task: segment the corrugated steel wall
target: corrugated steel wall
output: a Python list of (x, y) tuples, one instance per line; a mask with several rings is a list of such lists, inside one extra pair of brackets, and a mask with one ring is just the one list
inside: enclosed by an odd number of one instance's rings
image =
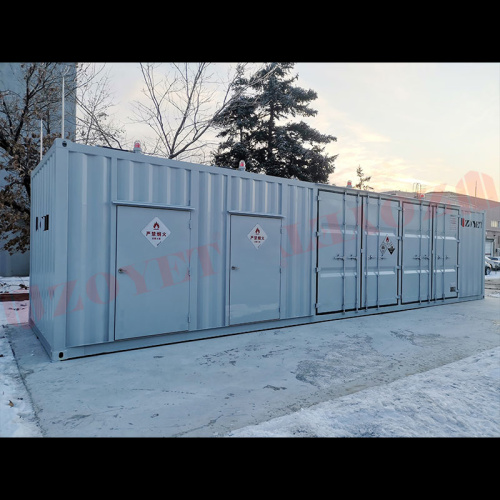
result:
[[(183, 262), (190, 262), (189, 293), (189, 332), (221, 328), (229, 325), (230, 219), (232, 215), (251, 215), (278, 218), (281, 222), (281, 264), (280, 319), (316, 317), (316, 273), (318, 245), (318, 190), (342, 191), (341, 189), (286, 179), (268, 177), (221, 168), (203, 166), (103, 148), (93, 148), (58, 140), (32, 175), (32, 247), (31, 270), (32, 320), (53, 350), (114, 342), (115, 296), (120, 293), (116, 279), (116, 243), (117, 209), (120, 205), (189, 211), (189, 239), (181, 253)], [(464, 271), (469, 258), (478, 259), (477, 234), (464, 232), (461, 226), (460, 279), (460, 296), (479, 296), (481, 292), (472, 271)], [(50, 230), (36, 231), (35, 219), (50, 213)], [(399, 201), (392, 202), (396, 221)], [(368, 218), (368, 204), (359, 200), (359, 207), (364, 206)], [(361, 191), (351, 192), (359, 198)]]
[(109, 269), (111, 241), (114, 237), (114, 229), (111, 223), (110, 211), (111, 179), (110, 158), (99, 155), (90, 155), (69, 151), (68, 188), (68, 215), (67, 236), (68, 240), (67, 257), (67, 278), (68, 288), (67, 319), (67, 344), (71, 346), (108, 341), (108, 327), (106, 319), (109, 314), (109, 293), (106, 280), (115, 273)]
[(251, 178), (236, 177), (232, 175), (230, 177), (230, 183), (228, 187), (229, 195), (229, 210), (249, 212), (254, 212), (270, 214), (281, 214), (282, 206), (282, 187), (281, 183)]
[[(51, 299), (51, 287), (59, 281), (56, 270), (56, 242), (54, 229), (58, 221), (55, 208), (56, 204), (56, 156), (52, 155), (44, 161), (43, 165), (34, 173), (32, 181), (30, 234), (31, 249), (30, 258), (30, 276), (35, 276), (36, 280), (30, 287), (31, 304), (30, 317), (39, 324), (41, 329), (47, 332), (48, 341), (52, 342), (54, 332), (52, 323), (54, 318), (56, 302)], [(45, 222), (43, 218), (50, 213), (49, 224), (49, 230), (45, 230)]]
[[(315, 228), (313, 195), (314, 189), (280, 179), (272, 180), (242, 177), (230, 169), (192, 170), (191, 164), (170, 166), (167, 161), (139, 155), (137, 159), (114, 159), (112, 155), (90, 154), (73, 145), (68, 151), (68, 162), (58, 168), (67, 168), (67, 234), (62, 226), (58, 231), (58, 237), (67, 238), (67, 266), (51, 300), (42, 302), (51, 305), (44, 315), (39, 328), (46, 328), (54, 312), (49, 310), (59, 304), (58, 314), (66, 318), (66, 345), (75, 346), (113, 341), (110, 325), (115, 289), (114, 251), (116, 202), (143, 205), (193, 207), (193, 236), (190, 248), (185, 249), (192, 266), (191, 300), (193, 305), (191, 326), (193, 330), (222, 327), (228, 325), (228, 262), (229, 212), (283, 215), (282, 252), (282, 300), (281, 319), (313, 315), (314, 300), (312, 296), (313, 280), (310, 270), (314, 264), (316, 248), (311, 245), (311, 236)], [(37, 195), (52, 191), (47, 185), (55, 174), (56, 155), (52, 154), (34, 178), (34, 212), (56, 213), (54, 206), (38, 206)], [(51, 238), (46, 249), (38, 247), (38, 242), (34, 241), (39, 258), (34, 259), (33, 276), (47, 295), (47, 285), (54, 286), (53, 275), (45, 282), (39, 276), (54, 268), (54, 238)], [(45, 196), (45, 203), (53, 202), (56, 197)]]
[(226, 317), (226, 281), (227, 277), (226, 262), (226, 235), (228, 230), (227, 209), (227, 201), (228, 175), (221, 175), (209, 172), (199, 171), (198, 176), (199, 194), (197, 210), (193, 213), (196, 223), (194, 230), (195, 239), (192, 244), (191, 265), (195, 267), (196, 285), (195, 309), (193, 313), (193, 327), (197, 329), (214, 328), (225, 325)]
[(485, 222), (485, 216), (484, 212), (480, 212), (462, 211), (459, 224), (459, 275), (458, 286), (461, 297), (471, 297), (479, 295), (484, 292), (484, 277), (485, 273), (484, 268), (485, 242), (484, 234)]
[(315, 209), (314, 188), (291, 184), (285, 186), (286, 195), (284, 205), (284, 212), (286, 216), (283, 223), (282, 244), (282, 288), (285, 292), (282, 298), (283, 316), (289, 318), (295, 318), (314, 314), (315, 290), (316, 277), (314, 271), (316, 259), (316, 246), (312, 237), (316, 230), (316, 213)]
[(139, 155), (143, 158), (134, 161), (118, 158), (117, 163), (116, 177), (117, 185), (116, 199), (130, 201), (171, 205), (188, 205), (190, 189), (190, 170), (183, 168), (175, 168), (162, 164), (155, 164), (143, 161), (151, 157)]

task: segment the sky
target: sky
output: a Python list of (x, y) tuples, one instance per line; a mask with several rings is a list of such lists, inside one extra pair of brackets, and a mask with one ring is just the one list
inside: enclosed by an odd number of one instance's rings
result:
[[(321, 133), (336, 136), (338, 141), (329, 143), (324, 151), (331, 155), (338, 155), (329, 183), (345, 186), (350, 179), (354, 185), (357, 181), (356, 171), (359, 165), (366, 176), (372, 176), (369, 184), (377, 193), (392, 190), (413, 191), (418, 184), (422, 192), (449, 190), (500, 201), (500, 63), (458, 63), (454, 62), (404, 63), (367, 63), (303, 62), (294, 64), (293, 74), (299, 75), (295, 85), (316, 91), (318, 98), (309, 104), (318, 114), (312, 118), (301, 118)], [(110, 71), (110, 81), (116, 104), (116, 120), (125, 121), (132, 115), (132, 102), (141, 99), (142, 78), (139, 63), (105, 63)], [(134, 129), (129, 123), (125, 130), (132, 140), (146, 140), (145, 129)]]

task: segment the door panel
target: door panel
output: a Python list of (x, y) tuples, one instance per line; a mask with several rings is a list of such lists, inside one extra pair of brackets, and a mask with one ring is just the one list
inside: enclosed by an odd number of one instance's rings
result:
[(359, 304), (359, 271), (360, 239), (359, 230), (361, 206), (358, 196), (343, 193), (321, 192), (318, 209), (318, 259), (317, 288), (317, 312), (322, 313), (342, 311), (356, 308)]
[(458, 270), (457, 266), (458, 260), (458, 210), (442, 207), (435, 207), (433, 220), (434, 224), (434, 248), (433, 271), (433, 299), (441, 299), (454, 297), (458, 297), (457, 286), (457, 280)]
[(361, 306), (370, 307), (397, 304), (398, 288), (399, 224), (398, 201), (373, 198), (367, 198), (363, 208), (363, 274), (362, 297)]
[(230, 228), (230, 307), (229, 320), (231, 325), (252, 322), (279, 319), (280, 307), (280, 299), (281, 219), (277, 218), (231, 215)]
[(432, 254), (432, 210), (430, 206), (415, 203), (405, 202), (403, 208), (402, 271), (402, 303), (407, 303), (423, 301), (431, 300), (431, 276)]
[(190, 212), (184, 211), (123, 206), (117, 206), (116, 276), (117, 286), (115, 313), (115, 340), (188, 330), (189, 298), (189, 284)]

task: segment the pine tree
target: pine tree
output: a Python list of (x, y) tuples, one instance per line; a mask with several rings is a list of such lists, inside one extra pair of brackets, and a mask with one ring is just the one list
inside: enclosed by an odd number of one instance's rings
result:
[(237, 168), (241, 159), (245, 161), (247, 170), (254, 172), (262, 172), (270, 175), (316, 182), (327, 182), (329, 176), (334, 170), (334, 161), (338, 155), (330, 156), (324, 152), (324, 145), (336, 140), (334, 136), (321, 134), (303, 121), (297, 122), (285, 121), (298, 116), (309, 117), (318, 114), (308, 104), (318, 96), (313, 90), (305, 90), (292, 84), (299, 76), (288, 76), (293, 67), (293, 63), (271, 63), (249, 78), (242, 77), (237, 86), (246, 86), (251, 90), (240, 97), (231, 108), (221, 115), (216, 124), (221, 130), (217, 137), (224, 139), (213, 155), (215, 164)]

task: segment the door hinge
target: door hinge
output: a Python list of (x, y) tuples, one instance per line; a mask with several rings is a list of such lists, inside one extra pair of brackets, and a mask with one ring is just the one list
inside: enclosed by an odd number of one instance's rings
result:
[(316, 273), (319, 273), (321, 269), (320, 267), (316, 267), (315, 270)]
[(315, 303), (315, 307), (318, 308), (320, 308), (318, 307), (322, 304), (320, 303)]

